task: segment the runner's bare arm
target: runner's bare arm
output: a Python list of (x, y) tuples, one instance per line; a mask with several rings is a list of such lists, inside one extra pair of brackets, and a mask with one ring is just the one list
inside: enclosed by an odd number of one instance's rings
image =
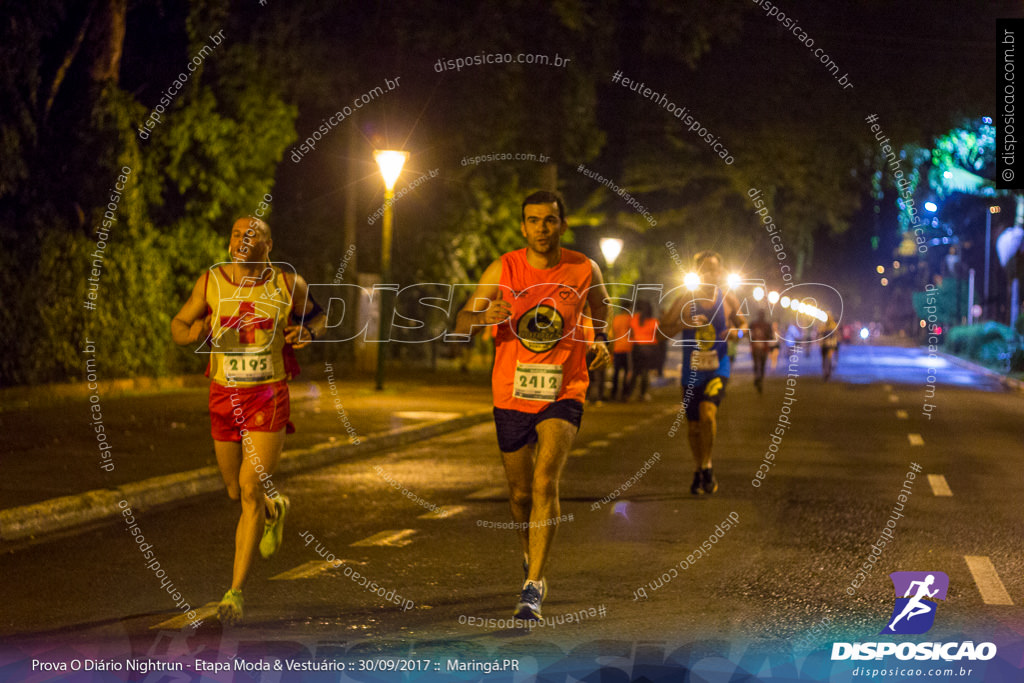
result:
[(211, 330), (209, 317), (205, 298), (206, 274), (198, 278), (188, 299), (172, 320), (171, 325), (171, 333), (173, 341), (179, 345), (190, 345), (207, 338)]
[(739, 310), (740, 306), (738, 297), (733, 292), (729, 292), (724, 297), (725, 307), (725, 312), (729, 328), (729, 334), (733, 339), (738, 339), (738, 331), (748, 329), (746, 318)]
[(502, 268), (500, 259), (492, 262), (484, 272), (477, 287), (472, 295), (456, 316), (455, 334), (474, 334), (480, 332), (483, 326), (504, 322), (511, 314), (511, 304), (501, 298), (500, 283)]
[[(326, 330), (326, 313), (321, 310), (316, 316), (300, 325), (286, 325), (285, 330), (285, 341), (297, 349), (301, 348), (309, 344), (313, 339), (322, 337)], [(300, 275), (296, 274), (293, 289), (293, 296), (292, 300), (294, 303), (293, 314), (299, 317), (304, 317), (314, 311), (316, 307), (310, 297), (307, 283)]]
[(676, 336), (683, 330), (685, 326), (682, 320), (682, 310), (686, 297), (681, 293), (661, 316), (658, 322), (658, 329), (666, 338), (670, 339)]

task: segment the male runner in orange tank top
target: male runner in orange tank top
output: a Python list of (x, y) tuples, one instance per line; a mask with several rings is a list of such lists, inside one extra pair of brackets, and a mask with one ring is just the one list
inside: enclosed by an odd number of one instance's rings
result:
[(598, 341), (591, 347), (596, 354), (589, 366), (592, 370), (608, 364), (610, 357), (606, 344), (607, 295), (598, 265), (581, 253), (560, 247), (560, 238), (568, 227), (561, 198), (555, 193), (542, 191), (531, 194), (523, 201), (521, 231), (527, 242), (526, 248), (508, 253), (488, 265), (475, 292), (457, 316), (456, 333), (465, 334), (479, 332), (486, 325), (496, 325), (492, 387), (497, 435), (510, 493), (510, 506), (523, 547), (526, 578), (514, 616), (526, 619), (541, 619), (541, 602), (547, 591), (544, 569), (560, 516), (558, 483), (581, 420), (588, 381), (587, 362), (588, 344), (584, 341), (581, 317), (588, 302)]
[(179, 345), (190, 346), (207, 342), (211, 345), (209, 368), (211, 383), (209, 404), (216, 459), (230, 499), (241, 501), (241, 513), (235, 536), (235, 551), (231, 586), (219, 604), (217, 615), (222, 622), (233, 624), (241, 620), (243, 611), (242, 588), (257, 549), (267, 559), (281, 544), (289, 500), (277, 492), (272, 477), (281, 456), (286, 432), (292, 432), (287, 382), (298, 370), (290, 349), (300, 348), (324, 333), (325, 316), (309, 295), (306, 282), (296, 274), (289, 274), (267, 262), (273, 244), (269, 226), (259, 218), (244, 217), (234, 222), (229, 245), (231, 263), (215, 266), (199, 277), (188, 300), (171, 322), (172, 339)]

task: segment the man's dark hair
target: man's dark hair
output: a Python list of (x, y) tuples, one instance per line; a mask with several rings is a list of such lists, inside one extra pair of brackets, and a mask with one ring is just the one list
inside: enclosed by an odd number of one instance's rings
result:
[(722, 262), (722, 258), (718, 253), (712, 250), (704, 250), (694, 255), (694, 264), (699, 267), (703, 262), (711, 258), (716, 259), (721, 266)]
[(525, 206), (532, 204), (541, 204), (556, 203), (558, 208), (560, 221), (565, 222), (565, 210), (563, 201), (560, 195), (554, 192), (540, 190), (531, 194), (524, 199), (521, 210), (521, 220), (525, 223)]

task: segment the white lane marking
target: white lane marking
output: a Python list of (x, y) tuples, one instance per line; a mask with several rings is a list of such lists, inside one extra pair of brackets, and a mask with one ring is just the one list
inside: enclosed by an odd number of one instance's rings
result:
[(609, 439), (617, 439), (622, 437), (624, 432), (618, 431), (614, 432), (607, 435)]
[(910, 445), (915, 446), (924, 446), (924, 441), (921, 435), (916, 433), (910, 433), (907, 435)]
[(400, 530), (385, 530), (349, 545), (353, 547), (368, 546), (378, 546), (401, 547), (411, 544), (412, 542), (411, 536), (418, 531), (414, 529), (404, 529)]
[(196, 610), (197, 615), (194, 619), (190, 619), (186, 614), (181, 614), (150, 627), (150, 630), (180, 630), (194, 622), (204, 621), (215, 617), (217, 610), (218, 602), (210, 602)]
[(431, 519), (429, 520), (445, 519), (451, 517), (465, 510), (466, 506), (456, 505), (444, 507), (436, 511), (429, 512), (418, 516), (421, 519)]
[(978, 588), (984, 603), (994, 605), (1014, 605), (988, 556), (965, 556), (965, 560)]
[(425, 420), (435, 420), (450, 419), (460, 417), (462, 413), (450, 412), (414, 411), (403, 411), (392, 414), (395, 417), (406, 419)]
[(899, 399), (898, 395), (894, 394), (890, 394), (888, 398), (889, 402), (895, 403), (899, 401)]
[(472, 500), (502, 498), (507, 498), (508, 494), (508, 489), (505, 487), (494, 487), (482, 489), (467, 495), (466, 498)]
[(953, 494), (944, 476), (936, 474), (928, 474), (927, 476), (930, 485), (935, 496), (952, 496)]
[(897, 419), (901, 419), (904, 420), (908, 419), (908, 415), (907, 411), (902, 409), (897, 409), (896, 414)]
[(328, 562), (323, 560), (312, 560), (280, 574), (270, 577), (270, 580), (295, 580), (313, 578), (348, 561), (340, 558), (332, 562)]
[(588, 447), (601, 448), (609, 446), (610, 442), (606, 440), (598, 440), (589, 442)]
[(578, 448), (574, 449), (569, 453), (570, 457), (578, 457), (583, 456), (588, 454), (588, 448)]

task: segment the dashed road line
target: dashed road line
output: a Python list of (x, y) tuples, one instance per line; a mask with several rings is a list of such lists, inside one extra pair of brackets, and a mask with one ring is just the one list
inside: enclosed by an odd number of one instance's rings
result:
[(910, 433), (907, 435), (910, 445), (915, 446), (924, 446), (924, 441), (921, 435), (916, 433)]
[(895, 403), (899, 401), (899, 399), (898, 395), (894, 394), (890, 394), (888, 398), (889, 402)]
[(217, 612), (218, 602), (210, 602), (195, 610), (197, 615), (195, 619), (191, 619), (185, 614), (181, 614), (150, 627), (150, 630), (180, 630), (194, 622), (203, 621), (214, 618)]
[(907, 411), (902, 409), (896, 410), (896, 415), (897, 419), (905, 420), (909, 417)]
[(403, 529), (399, 530), (385, 530), (361, 540), (350, 544), (351, 547), (379, 546), (399, 547), (403, 547), (412, 543), (411, 536), (418, 532), (414, 529)]
[(589, 442), (588, 447), (597, 448), (601, 448), (606, 447), (610, 445), (610, 441), (606, 440), (598, 440)]
[(936, 474), (928, 474), (927, 476), (930, 485), (935, 496), (952, 496), (953, 494), (944, 476)]
[(426, 513), (418, 516), (419, 519), (437, 520), (438, 519), (446, 519), (455, 515), (467, 509), (465, 506), (457, 505), (443, 507), (439, 510)]
[(487, 500), (497, 498), (507, 498), (508, 490), (506, 487), (497, 486), (481, 489), (479, 490), (467, 495), (465, 499), (474, 500)]
[(270, 577), (270, 580), (294, 580), (314, 578), (325, 572), (335, 568), (341, 563), (347, 562), (347, 560), (341, 559), (332, 562), (328, 562), (323, 560), (312, 560), (280, 574)]
[(624, 432), (618, 431), (614, 432), (607, 435), (609, 439), (617, 439), (622, 437)]
[(588, 454), (588, 448), (577, 448), (570, 451), (569, 456), (572, 457), (580, 457)]
[(992, 605), (1013, 605), (1013, 602), (988, 556), (965, 556), (965, 560), (978, 588), (984, 603)]

